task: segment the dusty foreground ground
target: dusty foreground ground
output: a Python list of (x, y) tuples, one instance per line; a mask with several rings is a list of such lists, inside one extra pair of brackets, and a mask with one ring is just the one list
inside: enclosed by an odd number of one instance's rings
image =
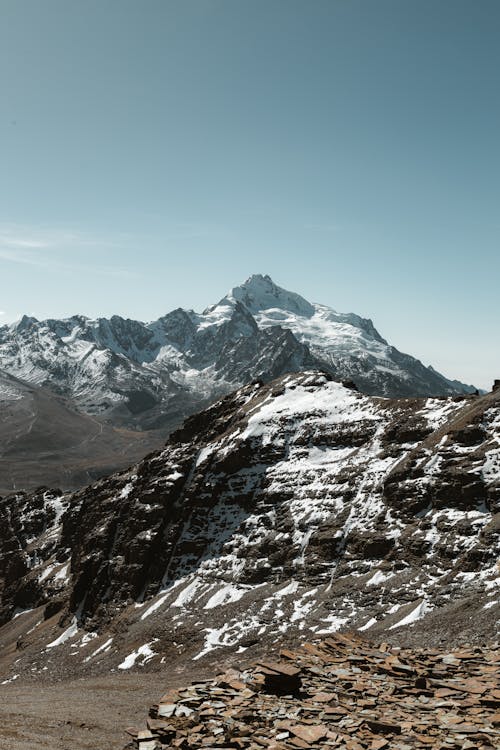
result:
[(185, 683), (186, 676), (173, 678), (166, 672), (144, 674), (137, 673), (82, 679), (49, 685), (36, 687), (32, 683), (25, 685), (14, 683), (0, 686), (0, 750), (121, 750), (130, 738), (122, 731), (128, 726), (143, 727), (151, 703), (165, 692), (166, 688)]

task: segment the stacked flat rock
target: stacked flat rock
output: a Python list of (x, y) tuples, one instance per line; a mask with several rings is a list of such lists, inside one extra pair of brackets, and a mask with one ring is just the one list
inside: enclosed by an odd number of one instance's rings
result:
[(296, 651), (281, 650), (279, 662), (259, 662), (246, 671), (229, 670), (212, 681), (194, 683), (188, 688), (169, 691), (150, 711), (147, 731), (127, 730), (140, 750), (159, 750), (163, 748), (226, 748), (232, 750), (292, 750), (314, 748), (341, 748), (347, 750), (371, 750), (428, 748), (432, 750), (494, 750), (500, 747), (500, 646), (466, 648), (452, 652), (391, 648), (386, 644), (374, 646), (356, 636), (338, 634), (321, 642), (306, 644)]

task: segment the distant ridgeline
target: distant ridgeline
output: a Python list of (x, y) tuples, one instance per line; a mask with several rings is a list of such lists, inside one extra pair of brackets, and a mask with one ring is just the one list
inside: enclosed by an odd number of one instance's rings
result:
[(338, 380), (350, 379), (366, 394), (394, 397), (461, 395), (473, 392), (475, 388), (447, 378), (409, 355), (401, 353), (382, 338), (371, 321), (354, 314), (338, 313), (324, 305), (310, 303), (299, 295), (276, 286), (269, 276), (256, 275), (233, 289), (219, 302), (199, 314), (189, 310), (178, 309), (148, 324), (119, 317), (93, 320), (78, 315), (68, 319), (39, 321), (26, 316), (17, 324), (0, 327), (0, 369), (28, 383), (45, 386), (69, 398), (80, 411), (103, 418), (115, 425), (144, 429), (160, 429), (164, 435), (181, 423), (182, 419), (243, 384), (257, 380), (267, 382), (284, 374), (314, 369), (326, 372)]

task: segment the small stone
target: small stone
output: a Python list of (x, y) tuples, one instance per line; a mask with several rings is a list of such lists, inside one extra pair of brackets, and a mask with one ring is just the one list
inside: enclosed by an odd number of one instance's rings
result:
[(317, 742), (325, 737), (327, 733), (327, 728), (324, 726), (317, 726), (313, 725), (311, 726), (295, 725), (290, 727), (290, 732), (304, 741), (310, 744), (311, 743)]

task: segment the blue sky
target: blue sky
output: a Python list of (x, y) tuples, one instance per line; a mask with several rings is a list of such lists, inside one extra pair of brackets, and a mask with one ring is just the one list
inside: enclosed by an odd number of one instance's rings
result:
[(500, 223), (500, 3), (493, 0), (129, 0), (0, 0), (0, 321), (9, 321), (26, 312), (41, 317), (118, 314), (150, 320), (177, 306), (202, 309), (252, 273), (269, 273), (277, 283), (338, 309), (368, 316), (390, 342), (450, 375), (487, 388), (500, 373), (498, 284)]

